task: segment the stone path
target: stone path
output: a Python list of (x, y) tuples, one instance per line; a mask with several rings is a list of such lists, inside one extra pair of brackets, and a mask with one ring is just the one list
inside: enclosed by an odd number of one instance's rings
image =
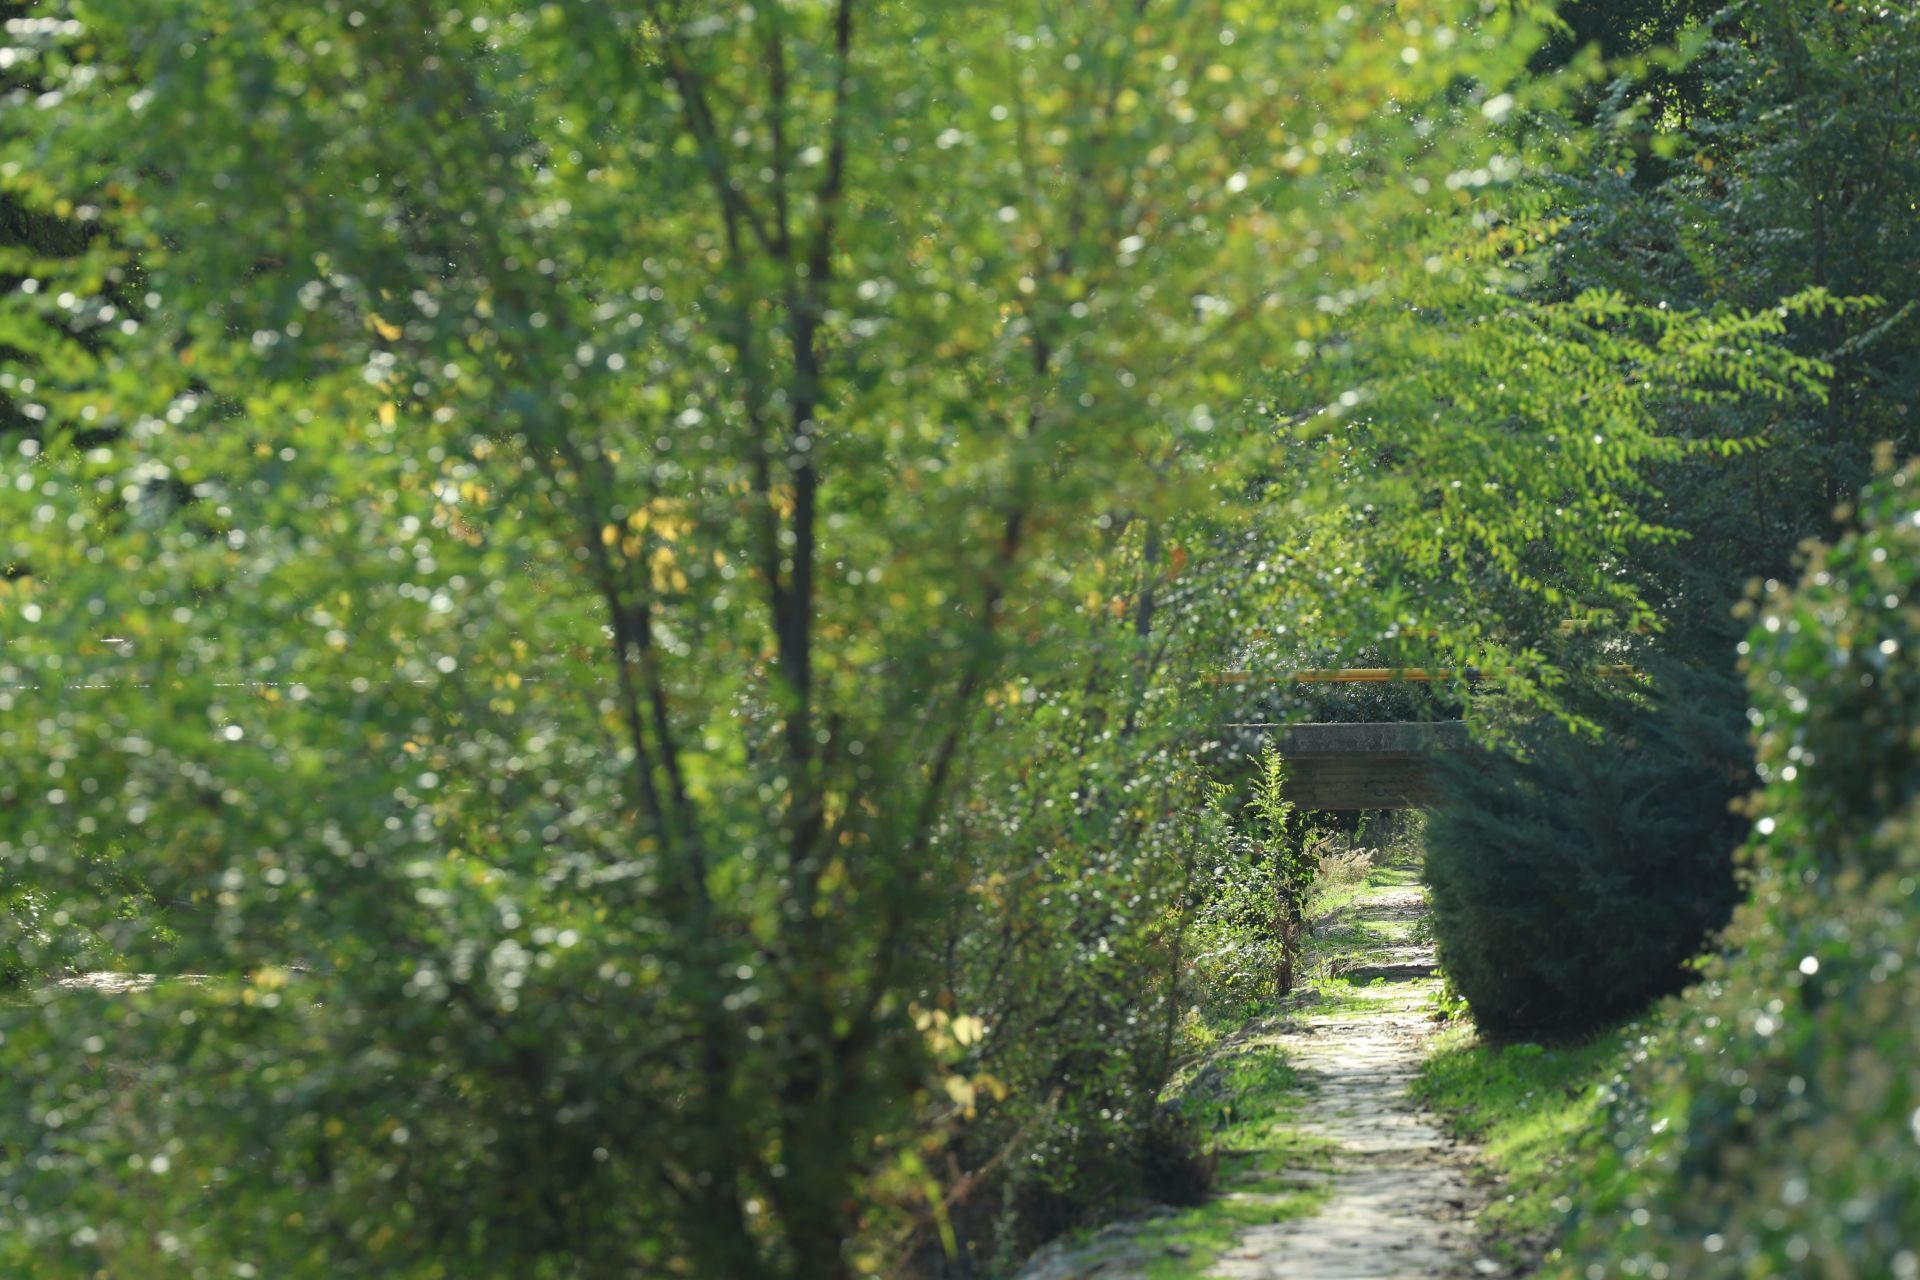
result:
[[(1357, 957), (1348, 975), (1381, 982), (1350, 988), (1367, 1006), (1319, 1016), (1303, 1010), (1260, 1038), (1276, 1047), (1310, 1085), (1293, 1128), (1332, 1146), (1331, 1170), (1293, 1170), (1284, 1179), (1297, 1186), (1320, 1186), (1328, 1195), (1318, 1213), (1243, 1229), (1203, 1274), (1216, 1280), (1445, 1280), (1501, 1274), (1502, 1267), (1477, 1255), (1472, 1222), (1484, 1198), (1470, 1178), (1470, 1156), (1408, 1092), (1434, 1029), (1424, 1008), (1435, 983), (1432, 949), (1398, 943)], [(1128, 1280), (1147, 1275), (1153, 1260), (1127, 1241), (1151, 1225), (1143, 1221), (1109, 1227), (1090, 1249), (1046, 1252), (1021, 1274), (1020, 1280)], [(1421, 889), (1409, 887), (1375, 891), (1343, 915), (1361, 921), (1409, 926), (1425, 912)]]
[[(1432, 979), (1391, 980), (1433, 970), (1432, 953), (1396, 947), (1390, 962), (1358, 970), (1389, 978), (1387, 983), (1355, 989), (1372, 1007), (1363, 1012), (1293, 1020), (1272, 1040), (1316, 1088), (1297, 1129), (1334, 1145), (1333, 1173), (1317, 1175), (1332, 1193), (1323, 1210), (1312, 1216), (1247, 1230), (1206, 1274), (1225, 1280), (1415, 1280), (1497, 1273), (1499, 1268), (1476, 1257), (1471, 1223), (1479, 1202), (1468, 1172), (1468, 1160), (1434, 1118), (1409, 1096), (1408, 1086), (1418, 1070), (1432, 1026), (1423, 1008)], [(1359, 915), (1418, 915), (1422, 908), (1418, 888), (1369, 899)]]

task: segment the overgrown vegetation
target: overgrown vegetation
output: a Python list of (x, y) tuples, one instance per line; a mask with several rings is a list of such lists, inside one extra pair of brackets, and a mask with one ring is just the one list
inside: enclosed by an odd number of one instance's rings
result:
[[(1298, 1014), (1365, 1016), (1379, 1004), (1357, 992), (1346, 974), (1353, 966), (1404, 940), (1369, 925), (1365, 901), (1377, 890), (1398, 890), (1417, 881), (1415, 825), (1374, 813), (1356, 823), (1324, 822), (1307, 837), (1324, 854), (1305, 893), (1306, 911), (1296, 988), (1284, 999), (1275, 999), (1269, 960), (1279, 940), (1271, 925), (1271, 897), (1257, 897), (1258, 925), (1213, 915), (1196, 923), (1195, 942), (1215, 949), (1198, 959), (1201, 991), (1244, 996), (1244, 1001), (1216, 1000), (1191, 1011), (1186, 1041), (1190, 1053), (1162, 1096), (1170, 1118), (1193, 1134), (1212, 1169), (1212, 1192), (1180, 1206), (1135, 1202), (1130, 1214), (1102, 1229), (1078, 1231), (1048, 1247), (1032, 1264), (1039, 1275), (1086, 1274), (1104, 1268), (1168, 1280), (1203, 1276), (1248, 1230), (1315, 1213), (1330, 1193), (1322, 1176), (1332, 1171), (1338, 1151), (1329, 1140), (1298, 1127), (1319, 1088), (1290, 1063), (1281, 1033)], [(1229, 970), (1239, 948), (1256, 949), (1250, 976)], [(1368, 825), (1384, 827), (1378, 844), (1360, 842)]]
[(1608, 1137), (1589, 1166), (1570, 1245), (1571, 1275), (1597, 1265), (1603, 1274), (1761, 1275), (1808, 1271), (1899, 1275), (1920, 1265), (1920, 1148), (1913, 1123), (1920, 1097), (1906, 1064), (1920, 1010), (1915, 893), (1920, 891), (1920, 839), (1913, 823), (1920, 772), (1920, 473), (1909, 468), (1876, 484), (1861, 501), (1860, 530), (1812, 558), (1800, 589), (1772, 592), (1750, 650), (1761, 768), (1768, 784), (1755, 803), (1755, 838), (1748, 852), (1754, 893), (1729, 934), (1729, 949), (1694, 993), (1665, 1012), (1612, 1103)]
[(1911, 1123), (1920, 1099), (1902, 1065), (1920, 1013), (1920, 990), (1911, 978), (1920, 867), (1913, 824), (1920, 697), (1912, 656), (1920, 635), (1920, 473), (1912, 468), (1882, 478), (1861, 501), (1859, 531), (1812, 555), (1799, 589), (1773, 589), (1747, 651), (1764, 789), (1753, 798), (1754, 835), (1744, 853), (1751, 893), (1697, 987), (1657, 1007), (1645, 1020), (1570, 1048), (1485, 1042), (1462, 1028), (1425, 1068), (1422, 1090), (1465, 1134), (1480, 1138), (1510, 1193), (1481, 1222), (1507, 1256), (1555, 1276), (1900, 1275), (1916, 1266), (1920, 1154)]
[[(1661, 505), (1691, 537), (1678, 553), (1652, 557), (1641, 571), (1662, 590), (1666, 635), (1613, 650), (1655, 653), (1656, 715), (1700, 721), (1714, 743), (1757, 725), (1764, 790), (1729, 831), (1721, 797), (1750, 789), (1744, 755), (1685, 748), (1648, 732), (1564, 745), (1464, 782), (1467, 800), (1436, 820), (1436, 903), (1451, 885), (1456, 909), (1441, 931), (1471, 992), (1475, 958), (1504, 968), (1482, 972), (1476, 1006), (1489, 1030), (1596, 1025), (1687, 973), (1684, 929), (1635, 958), (1622, 944), (1677, 916), (1670, 895), (1718, 874), (1717, 859), (1756, 819), (1740, 913), (1723, 944), (1712, 937), (1718, 913), (1697, 913), (1711, 959), (1701, 987), (1567, 1059), (1598, 1083), (1625, 1069), (1595, 1134), (1531, 1146), (1545, 1119), (1498, 1102), (1507, 1059), (1486, 1043), (1441, 1058), (1428, 1075), (1436, 1100), (1488, 1139), (1516, 1200), (1489, 1212), (1491, 1228), (1570, 1246), (1549, 1253), (1548, 1275), (1901, 1275), (1916, 1271), (1911, 1106), (1900, 1067), (1918, 1022), (1901, 980), (1912, 954), (1908, 818), (1913, 722), (1898, 690), (1910, 640), (1911, 480), (1885, 479), (1863, 504), (1868, 526), (1810, 562), (1799, 594), (1780, 588), (1800, 541), (1853, 524), (1852, 496), (1873, 462), (1915, 450), (1914, 390), (1920, 371), (1913, 278), (1888, 255), (1912, 253), (1913, 220), (1887, 214), (1920, 191), (1912, 84), (1920, 54), (1913, 12), (1901, 6), (1867, 15), (1813, 5), (1739, 4), (1698, 9), (1690, 20), (1703, 54), (1648, 115), (1618, 117), (1616, 163), (1590, 177), (1564, 269), (1576, 283), (1609, 282), (1638, 297), (1751, 296), (1797, 279), (1880, 296), (1880, 306), (1797, 330), (1796, 343), (1835, 355), (1835, 395), (1810, 416), (1719, 411), (1692, 418), (1694, 430), (1758, 435), (1769, 446), (1725, 468), (1667, 472)], [(1656, 848), (1668, 849), (1674, 875), (1642, 874), (1622, 892), (1599, 892), (1614, 937), (1581, 947), (1580, 911), (1545, 925), (1568, 885), (1618, 884)], [(1749, 583), (1768, 578), (1769, 619), (1752, 640), (1751, 700), (1723, 693), (1736, 648), (1722, 620)], [(1552, 879), (1558, 890), (1495, 896), (1493, 868)], [(1547, 1110), (1572, 1125), (1596, 1111), (1591, 1095), (1573, 1094)], [(1568, 966), (1569, 952), (1613, 960), (1600, 982)], [(1549, 1050), (1519, 1077), (1547, 1097)], [(1488, 866), (1470, 861), (1470, 838), (1486, 841)], [(1506, 821), (1491, 822), (1480, 805), (1505, 802)], [(1536, 1154), (1565, 1168), (1545, 1179)]]
[(1920, 200), (1920, 124), (1910, 87), (1920, 80), (1920, 34), (1910, 5), (1870, 15), (1810, 2), (1570, 6), (1574, 28), (1620, 53), (1669, 36), (1696, 54), (1683, 69), (1653, 61), (1578, 107), (1596, 119), (1603, 144), (1564, 175), (1555, 206), (1565, 219), (1542, 260), (1536, 290), (1555, 298), (1600, 286), (1647, 305), (1689, 307), (1713, 298), (1755, 304), (1812, 284), (1864, 302), (1790, 324), (1787, 342), (1833, 367), (1830, 396), (1789, 405), (1675, 400), (1659, 412), (1673, 432), (1743, 445), (1735, 457), (1711, 468), (1687, 461), (1655, 467), (1639, 512), (1683, 536), (1635, 550), (1619, 571), (1644, 584), (1658, 623), (1626, 632), (1573, 626), (1551, 641), (1575, 675), (1631, 665), (1642, 681), (1598, 681), (1569, 700), (1597, 732), (1577, 733), (1533, 719), (1511, 724), (1511, 746), (1459, 771), (1432, 829), (1436, 927), (1452, 976), (1488, 1031), (1593, 1030), (1687, 981), (1689, 960), (1712, 942), (1736, 896), (1732, 861), (1747, 824), (1728, 808), (1755, 784), (1732, 612), (1752, 582), (1791, 578), (1798, 545), (1831, 532), (1835, 505), (1852, 500), (1883, 443), (1903, 457), (1920, 450), (1920, 286), (1897, 262), (1920, 254), (1913, 218), (1891, 212)]
[[(1300, 924), (1292, 933), (1292, 954), (1282, 950), (1289, 933), (1278, 920), (1273, 850), (1261, 848), (1245, 833), (1229, 844), (1244, 860), (1220, 862), (1194, 922), (1192, 937), (1195, 1003), (1184, 1038), (1193, 1050), (1204, 1050), (1245, 1023), (1271, 1016), (1278, 1008), (1314, 1006), (1337, 997), (1343, 985), (1334, 970), (1356, 952), (1386, 941), (1350, 918), (1348, 909), (1367, 890), (1413, 882), (1410, 864), (1418, 858), (1418, 823), (1405, 814), (1380, 813), (1360, 815), (1289, 815), (1290, 836), (1281, 854), (1304, 868), (1305, 884), (1296, 890)], [(1284, 970), (1290, 978), (1284, 990), (1274, 980)]]
[[(1695, 64), (1656, 58), (1655, 113), (1610, 96), (1549, 15), (1489, 0), (1405, 4), (708, 2), (9, 0), (0, 75), (0, 635), (0, 1270), (47, 1276), (975, 1278), (1140, 1197), (1193, 1201), (1213, 1177), (1205, 1115), (1165, 1105), (1182, 1065), (1290, 988), (1337, 1003), (1306, 878), (1342, 846), (1288, 811), (1276, 758), (1240, 793), (1246, 723), (1302, 715), (1498, 719), (1464, 672), (1492, 673), (1517, 738), (1535, 741), (1533, 807), (1595, 760), (1539, 721), (1610, 730), (1609, 782), (1717, 797), (1743, 785), (1730, 684), (1700, 698), (1662, 672), (1705, 652), (1738, 577), (1772, 568), (1864, 471), (1864, 442), (1913, 434), (1912, 127), (1913, 16), (1816, 5), (1624, 6), (1603, 41), (1618, 54), (1698, 33)], [(1725, 905), (1725, 809), (1678, 798), (1588, 844), (1488, 800), (1481, 814), (1502, 864), (1552, 882), (1545, 846), (1614, 893), (1576, 973), (1540, 983), (1550, 930), (1466, 927), (1442, 937), (1485, 1024), (1592, 1021), (1663, 988)], [(1296, 667), (1351, 662), (1453, 671), (1432, 690), (1272, 691)], [(1604, 705), (1583, 676), (1628, 660), (1658, 677), (1647, 694)], [(1473, 950), (1530, 984), (1498, 996), (1469, 976)], [(1674, 853), (1690, 860), (1685, 893), (1647, 899)], [(1596, 784), (1570, 813), (1610, 814), (1622, 797)], [(1822, 876), (1868, 860), (1854, 832)], [(1335, 855), (1337, 876), (1407, 876)], [(91, 969), (158, 981), (74, 982)]]
[(1751, 775), (1745, 738), (1720, 716), (1729, 699), (1701, 686), (1715, 679), (1660, 664), (1647, 692), (1586, 700), (1598, 741), (1554, 724), (1523, 724), (1514, 731), (1524, 757), (1466, 752), (1444, 762), (1447, 796), (1429, 824), (1426, 870), (1442, 965), (1481, 1029), (1490, 1035), (1577, 1034), (1605, 1026), (1680, 986), (1705, 937), (1725, 924), (1738, 895), (1732, 858), (1747, 822), (1729, 809)]

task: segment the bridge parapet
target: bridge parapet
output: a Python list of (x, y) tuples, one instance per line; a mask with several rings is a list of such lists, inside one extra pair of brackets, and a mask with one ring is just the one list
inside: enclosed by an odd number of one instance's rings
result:
[(1331, 723), (1283, 725), (1237, 725), (1232, 728), (1269, 732), (1290, 767), (1285, 796), (1303, 810), (1351, 810), (1425, 808), (1433, 802), (1432, 756), (1435, 752), (1465, 749), (1472, 741), (1462, 721)]

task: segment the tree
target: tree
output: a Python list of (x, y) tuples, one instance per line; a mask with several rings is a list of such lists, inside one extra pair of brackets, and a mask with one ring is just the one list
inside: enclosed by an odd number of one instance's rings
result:
[(1687, 982), (1703, 940), (1724, 926), (1740, 895), (1732, 857), (1748, 824), (1728, 807), (1752, 785), (1745, 736), (1719, 712), (1727, 701), (1718, 672), (1683, 670), (1656, 653), (1643, 669), (1646, 686), (1608, 696), (1589, 693), (1579, 705), (1604, 736), (1581, 737), (1554, 723), (1513, 726), (1524, 756), (1467, 754), (1442, 764), (1446, 795), (1428, 823), (1426, 872), (1442, 966), (1482, 1032), (1492, 1036), (1582, 1035), (1639, 1011)]
[[(1728, 820), (1727, 802), (1749, 785), (1743, 750), (1749, 704), (1734, 670), (1740, 630), (1732, 613), (1750, 582), (1786, 579), (1802, 540), (1828, 535), (1846, 499), (1864, 482), (1881, 441), (1909, 453), (1920, 443), (1909, 408), (1920, 367), (1911, 274), (1912, 220), (1892, 215), (1920, 198), (1920, 171), (1912, 166), (1917, 42), (1907, 10), (1866, 13), (1809, 5), (1728, 4), (1690, 15), (1698, 49), (1678, 94), (1670, 77), (1621, 81), (1603, 103), (1600, 142), (1589, 160), (1568, 169), (1557, 206), (1562, 217), (1535, 296), (1570, 298), (1601, 287), (1641, 307), (1759, 306), (1810, 286), (1859, 301), (1791, 319), (1783, 341), (1833, 369), (1830, 395), (1797, 401), (1670, 402), (1654, 409), (1663, 431), (1677, 441), (1745, 442), (1731, 456), (1709, 464), (1698, 451), (1652, 467), (1636, 515), (1682, 535), (1671, 543), (1646, 542), (1620, 564), (1657, 621), (1657, 634), (1615, 633), (1595, 662), (1633, 662), (1661, 677), (1656, 716), (1629, 700), (1592, 718), (1619, 727), (1609, 741), (1557, 738), (1529, 764), (1502, 758), (1462, 780), (1461, 797), (1434, 827), (1436, 895), (1454, 906), (1440, 915), (1441, 947), (1472, 966), (1482, 1022), (1591, 1023), (1629, 1010), (1688, 975), (1683, 963), (1721, 923), (1744, 823)], [(1511, 895), (1505, 883), (1524, 876), (1560, 886), (1598, 881), (1588, 898), (1610, 902), (1608, 935), (1639, 940), (1617, 951), (1605, 935), (1570, 949), (1552, 895)], [(1647, 874), (1642, 858), (1665, 849), (1670, 876)]]
[[(1695, 71), (1704, 89), (1692, 110), (1663, 119), (1622, 112), (1613, 143), (1573, 185), (1560, 287), (1617, 288), (1636, 302), (1688, 306), (1723, 300), (1754, 307), (1813, 285), (1841, 297), (1877, 298), (1880, 305), (1827, 312), (1791, 325), (1794, 349), (1834, 365), (1834, 392), (1807, 412), (1674, 414), (1674, 430), (1692, 436), (1749, 436), (1768, 446), (1738, 467), (1662, 477), (1669, 496), (1658, 517), (1689, 530), (1704, 559), (1731, 567), (1723, 582), (1786, 575), (1800, 540), (1832, 532), (1832, 516), (1871, 476), (1873, 446), (1888, 439), (1909, 450), (1917, 443), (1908, 404), (1915, 384), (1915, 300), (1904, 264), (1915, 252), (1911, 220), (1895, 215), (1920, 193), (1920, 171), (1914, 164), (1914, 16), (1900, 8), (1868, 14), (1813, 5), (1731, 4), (1714, 13)], [(1648, 185), (1638, 156), (1666, 155), (1664, 179)]]

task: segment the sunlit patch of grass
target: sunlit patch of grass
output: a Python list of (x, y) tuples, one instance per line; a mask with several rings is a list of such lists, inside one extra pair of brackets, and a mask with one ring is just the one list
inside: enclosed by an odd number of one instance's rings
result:
[(1356, 905), (1384, 890), (1417, 886), (1420, 882), (1419, 863), (1370, 864), (1363, 868), (1330, 870), (1316, 880), (1309, 902), (1309, 913), (1314, 920), (1321, 923), (1348, 916)]
[(1417, 921), (1410, 919), (1363, 916), (1350, 916), (1335, 927), (1316, 934), (1310, 939), (1316, 955), (1350, 958), (1383, 948), (1408, 946), (1415, 944)]
[(1375, 866), (1370, 871), (1366, 880), (1370, 890), (1416, 887), (1421, 883), (1421, 866), (1416, 860)]
[(1444, 1115), (1458, 1134), (1481, 1144), (1484, 1161), (1505, 1185), (1478, 1221), (1488, 1255), (1510, 1264), (1528, 1264), (1551, 1252), (1564, 1215), (1571, 1206), (1569, 1185), (1580, 1151), (1599, 1134), (1603, 1084), (1617, 1069), (1624, 1050), (1620, 1033), (1611, 1031), (1580, 1045), (1551, 1047), (1529, 1044), (1494, 1045), (1481, 1039), (1465, 1024), (1443, 1033), (1414, 1084), (1415, 1094)]
[(1174, 1280), (1202, 1275), (1246, 1230), (1309, 1215), (1320, 1207), (1330, 1193), (1318, 1184), (1300, 1185), (1300, 1172), (1330, 1172), (1335, 1146), (1295, 1128), (1300, 1107), (1312, 1087), (1287, 1061), (1280, 1047), (1269, 1038), (1248, 1038), (1208, 1064), (1190, 1081), (1180, 1105), (1220, 1154), (1219, 1194), (1202, 1204), (1153, 1221), (1136, 1236), (1132, 1245), (1145, 1259), (1145, 1274), (1153, 1280)]
[(1329, 1173), (1335, 1168), (1333, 1158), (1338, 1148), (1327, 1140), (1301, 1132), (1283, 1123), (1273, 1123), (1260, 1140), (1262, 1145), (1248, 1149), (1222, 1150), (1218, 1184), (1227, 1191), (1256, 1192), (1293, 1189), (1285, 1180), (1289, 1175), (1302, 1171)]
[(1249, 1229), (1307, 1216), (1322, 1206), (1329, 1193), (1320, 1187), (1294, 1188), (1220, 1198), (1162, 1220), (1139, 1238), (1139, 1245), (1146, 1255), (1144, 1273), (1148, 1280), (1182, 1280), (1202, 1276)]
[(1351, 999), (1349, 983), (1332, 974), (1371, 953), (1387, 948), (1414, 945), (1422, 941), (1418, 921), (1367, 915), (1366, 901), (1387, 891), (1419, 885), (1418, 862), (1411, 864), (1342, 866), (1337, 875), (1323, 874), (1314, 884), (1308, 907), (1310, 921), (1293, 994), (1284, 1001), (1275, 1000), (1270, 982), (1247, 984), (1247, 999), (1214, 1001), (1194, 1010), (1182, 1023), (1182, 1041), (1187, 1054), (1197, 1060), (1215, 1052), (1241, 1028), (1276, 1015), (1350, 1013), (1373, 1007)]
[(1387, 985), (1384, 981), (1362, 985), (1334, 977), (1323, 979), (1303, 988), (1295, 997), (1294, 1010), (1299, 1015), (1318, 1019), (1360, 1017), (1378, 1013), (1382, 1007), (1382, 998), (1375, 988)]
[(1210, 1133), (1215, 1146), (1226, 1150), (1250, 1148), (1269, 1135), (1273, 1125), (1296, 1115), (1304, 1093), (1310, 1086), (1287, 1061), (1279, 1046), (1271, 1038), (1251, 1038), (1238, 1043), (1205, 1066), (1184, 1089), (1179, 1107), (1202, 1132)]

